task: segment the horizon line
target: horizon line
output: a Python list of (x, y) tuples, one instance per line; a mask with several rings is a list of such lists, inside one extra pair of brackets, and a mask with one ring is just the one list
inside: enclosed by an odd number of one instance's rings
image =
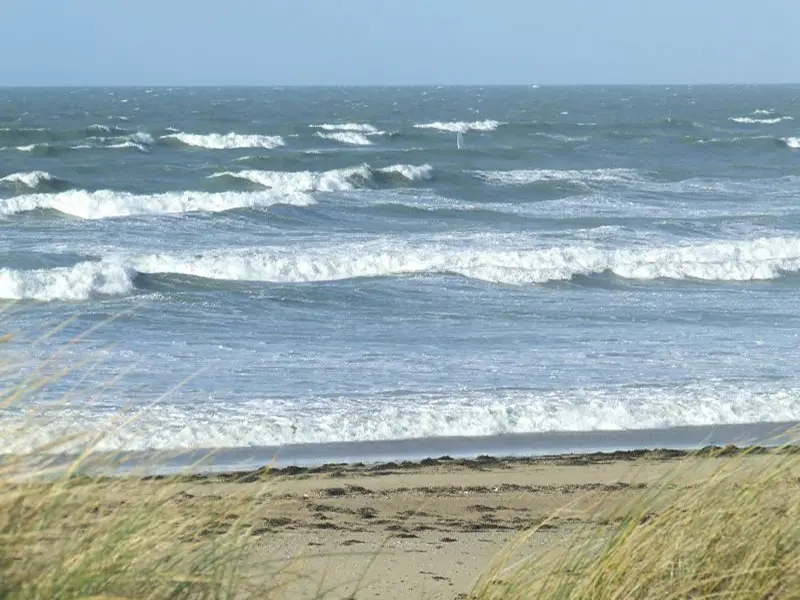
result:
[(64, 89), (87, 88), (93, 89), (108, 88), (255, 88), (263, 89), (272, 88), (396, 88), (443, 87), (447, 88), (468, 87), (500, 88), (505, 87), (522, 87), (527, 88), (550, 87), (661, 87), (722, 87), (745, 86), (791, 86), (800, 85), (800, 80), (795, 82), (692, 82), (608, 83), (399, 83), (369, 84), (357, 83), (339, 84), (331, 83), (309, 84), (284, 84), (226, 83), (222, 84), (206, 83), (188, 84), (104, 83), (86, 84), (49, 84), (39, 83), (17, 84), (0, 84), (0, 89), (29, 89), (33, 88), (50, 89)]

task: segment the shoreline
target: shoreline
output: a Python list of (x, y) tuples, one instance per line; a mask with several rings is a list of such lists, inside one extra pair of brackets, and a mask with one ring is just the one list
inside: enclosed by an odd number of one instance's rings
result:
[[(638, 430), (509, 434), (480, 437), (448, 437), (379, 441), (347, 442), (277, 446), (161, 451), (99, 452), (91, 454), (82, 461), (81, 474), (128, 475), (220, 474), (258, 470), (264, 467), (278, 469), (296, 468), (311, 469), (328, 465), (375, 465), (399, 462), (419, 462), (445, 456), (461, 460), (474, 460), (480, 456), (507, 459), (528, 459), (563, 456), (583, 456), (597, 453), (614, 454), (660, 450), (688, 452), (711, 446), (778, 446), (800, 441), (800, 422), (772, 422), (734, 425), (699, 426)], [(45, 462), (51, 470), (65, 469), (73, 463), (75, 455), (63, 454), (27, 455), (23, 461), (33, 465)], [(19, 457), (0, 454), (0, 464)]]

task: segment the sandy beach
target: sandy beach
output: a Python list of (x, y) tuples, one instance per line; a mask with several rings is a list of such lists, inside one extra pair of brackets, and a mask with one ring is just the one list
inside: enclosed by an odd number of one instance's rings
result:
[[(509, 552), (505, 548), (533, 530), (506, 560), (552, 552), (580, 535), (602, 540), (612, 525), (625, 515), (626, 506), (669, 477), (673, 493), (701, 483), (731, 460), (730, 456), (689, 455), (677, 449), (500, 459), (484, 455), (475, 459), (432, 458), (417, 462), (392, 462), (376, 464), (335, 464), (316, 467), (265, 468), (257, 471), (206, 475), (103, 478), (99, 505), (92, 509), (92, 516), (134, 509), (141, 499), (159, 497), (175, 522), (198, 522), (198, 514), (208, 515), (208, 527), (178, 535), (179, 547), (189, 553), (242, 524), (245, 554), (241, 575), (246, 588), (262, 587), (267, 598), (413, 598), (446, 599), (465, 598), (496, 556)], [(759, 471), (771, 457), (757, 453), (738, 460), (737, 478)], [(79, 498), (82, 480), (97, 494), (97, 479), (80, 478), (71, 489)]]

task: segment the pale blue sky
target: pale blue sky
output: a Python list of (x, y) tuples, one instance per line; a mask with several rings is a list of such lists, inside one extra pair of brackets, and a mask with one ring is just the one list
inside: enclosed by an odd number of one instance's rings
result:
[(190, 85), (507, 84), (800, 82), (800, 0), (403, 0), (0, 0), (0, 85)]

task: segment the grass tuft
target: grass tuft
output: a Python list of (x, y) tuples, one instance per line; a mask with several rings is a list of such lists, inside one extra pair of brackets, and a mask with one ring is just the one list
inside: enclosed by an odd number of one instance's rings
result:
[[(613, 515), (603, 515), (600, 521), (613, 524), (600, 531), (577, 532), (564, 550), (511, 563), (510, 551), (479, 580), (472, 597), (482, 600), (537, 598), (548, 600), (726, 599), (749, 600), (800, 598), (800, 456), (781, 448), (770, 450), (759, 449), (758, 457), (747, 451), (735, 454), (723, 447), (715, 456), (689, 457), (668, 478), (651, 487), (629, 504), (617, 507)], [(682, 473), (690, 472), (702, 461), (715, 460), (719, 463), (712, 476), (696, 486), (677, 486), (672, 483)]]

